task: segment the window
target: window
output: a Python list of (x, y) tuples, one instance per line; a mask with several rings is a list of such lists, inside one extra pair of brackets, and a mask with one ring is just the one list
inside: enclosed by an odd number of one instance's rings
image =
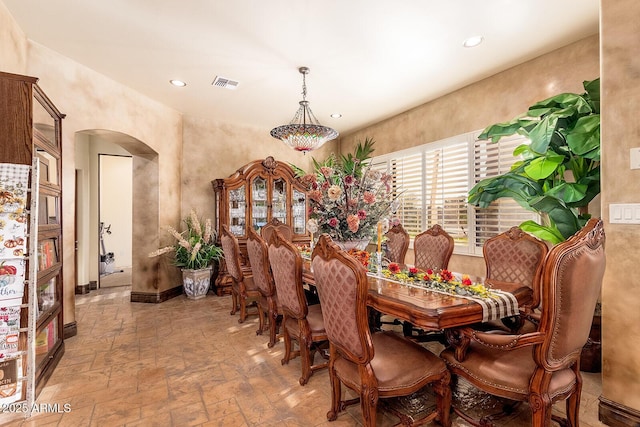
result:
[(535, 218), (535, 214), (524, 209), (510, 199), (500, 199), (484, 210), (467, 204), (468, 191), (480, 180), (507, 172), (516, 159), (512, 154), (516, 146), (527, 142), (523, 137), (504, 138), (497, 144), (476, 139), (478, 131), (388, 154), (372, 159), (372, 168), (393, 174), (393, 190), (398, 197), (397, 209), (391, 214), (399, 219), (412, 238), (433, 225), (438, 223), (455, 239), (455, 253), (466, 254), (482, 254), (482, 245), (486, 239), (526, 220)]

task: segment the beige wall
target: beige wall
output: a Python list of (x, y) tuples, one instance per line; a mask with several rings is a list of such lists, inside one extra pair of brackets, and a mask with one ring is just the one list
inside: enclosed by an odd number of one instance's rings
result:
[(28, 43), (23, 32), (9, 13), (2, 1), (0, 1), (0, 70), (11, 73), (22, 74), (26, 73), (27, 63), (27, 49)]
[[(201, 216), (213, 219), (214, 205), (214, 195), (211, 183), (213, 179), (228, 177), (239, 168), (251, 161), (273, 156), (277, 161), (293, 164), (307, 171), (311, 170), (311, 158), (323, 159), (333, 151), (337, 151), (337, 141), (332, 141), (326, 144), (320, 149), (309, 154), (303, 154), (290, 149), (283, 143), (270, 136), (270, 129), (232, 126), (209, 120), (184, 117), (184, 137), (182, 181), (182, 211), (188, 213), (191, 208), (195, 208)], [(293, 113), (297, 105), (291, 105)], [(280, 124), (274, 122), (274, 127)]]
[[(526, 111), (531, 104), (561, 92), (583, 92), (582, 82), (599, 77), (599, 45), (598, 36), (594, 35), (571, 45), (517, 66), (473, 84), (399, 115), (343, 137), (341, 143), (341, 151), (349, 151), (356, 142), (368, 136), (376, 140), (376, 156), (480, 129), (494, 123), (506, 121)], [(449, 265), (453, 271), (463, 271), (476, 276), (484, 276), (485, 269), (482, 257), (454, 255)], [(408, 252), (408, 263), (413, 259), (413, 252)]]
[(607, 266), (602, 297), (603, 315), (603, 397), (640, 412), (640, 355), (637, 344), (640, 340), (640, 286), (635, 278), (635, 266), (640, 265), (640, 225), (609, 224), (609, 203), (640, 203), (640, 170), (630, 170), (629, 148), (640, 147), (640, 122), (637, 117), (640, 110), (640, 60), (638, 53), (640, 3), (636, 0), (601, 0), (602, 45), (601, 49), (602, 63), (602, 210), (606, 223), (607, 243)]

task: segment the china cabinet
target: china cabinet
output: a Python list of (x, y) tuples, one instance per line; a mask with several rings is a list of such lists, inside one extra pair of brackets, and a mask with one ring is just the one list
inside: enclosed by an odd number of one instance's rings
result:
[[(309, 242), (309, 236), (306, 231), (307, 211), (307, 201), (304, 187), (295, 176), (293, 169), (287, 164), (277, 161), (271, 156), (263, 160), (257, 160), (244, 165), (228, 178), (212, 180), (215, 197), (215, 209), (216, 227), (219, 236), (222, 224), (226, 224), (239, 241), (243, 266), (248, 266), (248, 258), (246, 254), (246, 240), (249, 227), (259, 232), (262, 227), (276, 219), (292, 228), (292, 242), (301, 244)], [(221, 295), (229, 292), (230, 280), (222, 261), (215, 283), (216, 293)]]
[[(61, 122), (64, 117), (37, 84), (37, 78), (0, 72), (0, 122), (3, 130), (0, 134), (0, 164), (38, 165), (39, 180), (31, 179), (28, 197), (31, 210), (23, 213), (23, 220), (30, 225), (25, 228), (25, 250), (23, 255), (24, 273), (24, 292), (22, 297), (18, 354), (22, 356), (21, 364), (22, 376), (27, 377), (28, 368), (32, 370), (36, 396), (53, 372), (64, 352), (63, 329), (62, 236), (61, 135)], [(31, 331), (27, 326), (30, 315), (34, 320)], [(7, 247), (7, 236), (3, 235), (3, 245)], [(30, 351), (36, 355), (33, 359), (27, 357)], [(0, 305), (8, 304), (7, 300), (0, 300)], [(15, 238), (16, 244), (20, 244), (20, 238)], [(31, 200), (33, 195), (38, 201)]]

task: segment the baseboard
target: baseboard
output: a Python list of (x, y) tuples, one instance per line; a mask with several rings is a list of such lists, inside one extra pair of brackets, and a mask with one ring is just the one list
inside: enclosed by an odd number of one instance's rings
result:
[(91, 285), (88, 283), (81, 285), (76, 285), (75, 288), (75, 294), (78, 295), (87, 294), (91, 291), (90, 290)]
[(64, 324), (63, 329), (63, 339), (67, 339), (76, 335), (77, 335), (77, 323), (78, 322), (74, 321), (67, 324)]
[(640, 411), (633, 409), (599, 396), (599, 420), (603, 423), (611, 427), (640, 427)]
[(172, 288), (159, 293), (154, 293), (138, 292), (132, 291), (130, 299), (131, 302), (150, 303), (160, 303), (168, 300), (183, 294), (183, 289), (182, 285), (175, 288)]
[(98, 282), (93, 280), (89, 282), (89, 289), (92, 290), (97, 290), (98, 288), (97, 283)]

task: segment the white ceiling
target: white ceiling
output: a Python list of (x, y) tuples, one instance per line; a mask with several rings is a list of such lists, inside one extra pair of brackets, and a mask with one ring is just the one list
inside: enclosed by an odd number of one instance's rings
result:
[[(297, 67), (308, 66), (311, 71), (307, 78), (308, 100), (313, 111), (322, 124), (333, 127), (343, 134), (392, 116), (520, 63), (598, 32), (599, 0), (269, 0), (186, 0), (2, 0), (29, 38), (188, 115), (263, 128), (265, 133), (291, 120), (301, 99), (302, 77)], [(210, 85), (217, 75), (241, 82), (236, 91)], [(462, 47), (463, 39), (473, 35), (483, 35), (484, 43), (472, 49)], [(184, 88), (171, 87), (169, 79), (185, 80), (188, 85)], [(334, 111), (344, 114), (339, 120), (329, 117)]]

